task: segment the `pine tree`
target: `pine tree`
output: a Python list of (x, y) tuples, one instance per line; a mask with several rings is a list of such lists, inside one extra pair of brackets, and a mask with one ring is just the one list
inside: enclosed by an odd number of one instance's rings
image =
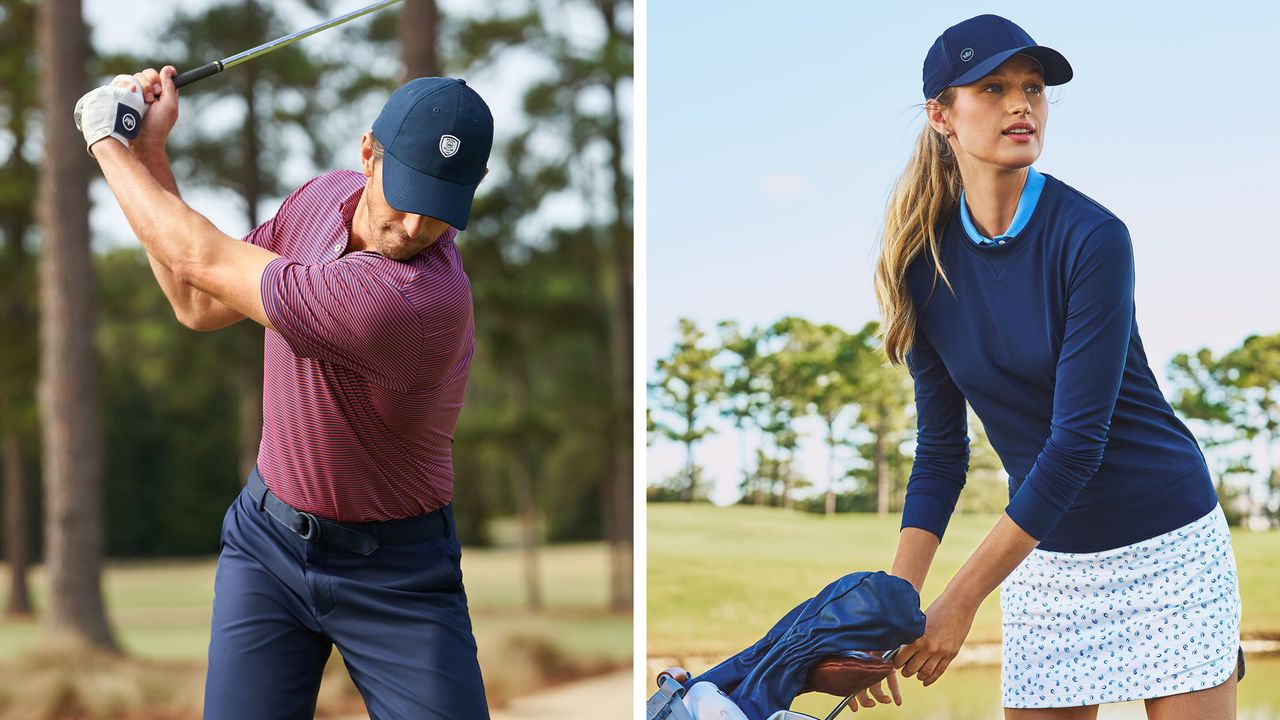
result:
[(37, 182), (37, 167), (24, 156), (39, 107), (35, 51), (36, 6), (29, 0), (3, 0), (0, 4), (5, 21), (0, 26), (0, 54), (4, 67), (11, 69), (5, 83), (0, 86), (0, 105), (8, 109), (5, 126), (0, 127), (0, 145), (8, 148), (7, 156), (0, 158), (0, 278), (0, 321), (5, 329), (4, 352), (0, 353), (0, 450), (4, 483), (4, 553), (9, 572), (9, 589), (6, 614), (18, 618), (34, 613), (27, 578), (31, 558), (29, 512), (31, 506), (28, 469), (37, 441), (37, 425), (34, 396), (37, 372), (37, 324), (35, 260), (26, 244), (35, 226), (34, 212)]
[(679, 423), (655, 422), (658, 428), (668, 439), (685, 445), (686, 459), (681, 486), (684, 501), (690, 502), (700, 497), (702, 492), (698, 485), (699, 474), (694, 455), (695, 444), (713, 433), (713, 429), (702, 421), (721, 389), (722, 374), (711, 364), (719, 349), (705, 343), (706, 335), (692, 320), (681, 317), (678, 321), (679, 335), (668, 357), (659, 358), (656, 364), (657, 379), (651, 387), (659, 408), (669, 415), (679, 419)]
[(66, 634), (111, 652), (118, 649), (106, 618), (100, 583), (104, 551), (102, 452), (93, 335), (95, 320), (93, 305), (94, 286), (89, 244), (88, 191), (90, 160), (70, 112), (87, 87), (88, 36), (79, 0), (47, 0), (39, 6), (37, 35), (41, 64), (40, 83), (44, 121), (45, 151), (39, 186), (38, 214), (42, 240), (40, 275), (41, 331), (40, 398), (43, 441), (43, 476), (46, 489), (46, 563), (50, 597), (44, 623), (47, 631)]

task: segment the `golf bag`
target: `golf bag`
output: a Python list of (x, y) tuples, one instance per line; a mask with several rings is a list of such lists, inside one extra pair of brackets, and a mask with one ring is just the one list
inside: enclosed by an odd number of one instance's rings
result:
[[(739, 708), (747, 720), (774, 720), (774, 715), (787, 710), (797, 694), (814, 690), (847, 697), (836, 710), (837, 714), (854, 694), (876, 684), (894, 670), (888, 659), (874, 656), (866, 651), (895, 649), (923, 635), (925, 623), (917, 591), (907, 581), (879, 572), (858, 572), (842, 577), (787, 613), (761, 640), (699, 676), (684, 680), (661, 674), (659, 691), (649, 703), (669, 715), (650, 715), (649, 720), (670, 717), (676, 720), (686, 720), (675, 713), (691, 709), (675, 687), (663, 689), (664, 679), (689, 691), (700, 683), (709, 683)], [(804, 718), (803, 714), (791, 714), (791, 718)], [(678, 702), (684, 706), (678, 710), (673, 706)]]

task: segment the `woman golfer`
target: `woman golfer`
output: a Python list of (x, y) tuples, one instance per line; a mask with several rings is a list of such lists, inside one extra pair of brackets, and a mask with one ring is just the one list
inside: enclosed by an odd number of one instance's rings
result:
[[(981, 601), (999, 586), (1003, 616), (1002, 698), (1007, 718), (1094, 718), (1099, 704), (1145, 699), (1149, 718), (1233, 718), (1238, 664), (1240, 601), (1228, 528), (1197, 441), (1165, 401), (1150, 370), (1135, 320), (1133, 250), (1125, 223), (1093, 199), (1032, 167), (1043, 149), (1048, 110), (1043, 88), (1070, 81), (1073, 71), (1062, 54), (1037, 44), (1017, 24), (985, 14), (947, 29), (928, 52), (922, 72), (928, 122), (889, 203), (876, 275), (886, 354), (893, 364), (906, 363), (914, 379), (918, 419), (918, 443), (892, 572), (921, 588), (965, 480), (968, 460), (966, 402), (975, 410), (1010, 476), (1011, 503), (988, 536), (927, 611), (927, 632), (897, 655), (893, 663), (928, 686), (943, 674), (967, 635)], [(1117, 122), (1132, 122), (1132, 114), (1119, 112)]]

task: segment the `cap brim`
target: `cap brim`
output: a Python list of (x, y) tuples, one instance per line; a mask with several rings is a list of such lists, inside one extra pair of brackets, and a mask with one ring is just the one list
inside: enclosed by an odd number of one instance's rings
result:
[(967, 85), (977, 81), (994, 71), (1007, 60), (1017, 54), (1025, 54), (1038, 61), (1042, 68), (1045, 84), (1051, 86), (1064, 84), (1073, 78), (1073, 70), (1065, 57), (1057, 51), (1047, 47), (1036, 45), (1032, 45), (1005, 51), (996, 54), (971, 68), (951, 82), (947, 87)]
[(398, 211), (422, 215), (442, 220), (458, 230), (465, 230), (468, 224), (470, 211), (477, 185), (457, 184), (416, 170), (400, 162), (389, 152), (385, 152), (382, 161), (382, 187), (387, 203)]

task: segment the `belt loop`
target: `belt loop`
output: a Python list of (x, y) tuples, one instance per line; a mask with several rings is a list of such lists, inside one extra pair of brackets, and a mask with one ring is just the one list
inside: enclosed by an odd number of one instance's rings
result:
[(451, 503), (443, 508), (442, 517), (444, 524), (444, 536), (447, 538), (453, 536), (454, 526), (452, 512), (452, 507)]

